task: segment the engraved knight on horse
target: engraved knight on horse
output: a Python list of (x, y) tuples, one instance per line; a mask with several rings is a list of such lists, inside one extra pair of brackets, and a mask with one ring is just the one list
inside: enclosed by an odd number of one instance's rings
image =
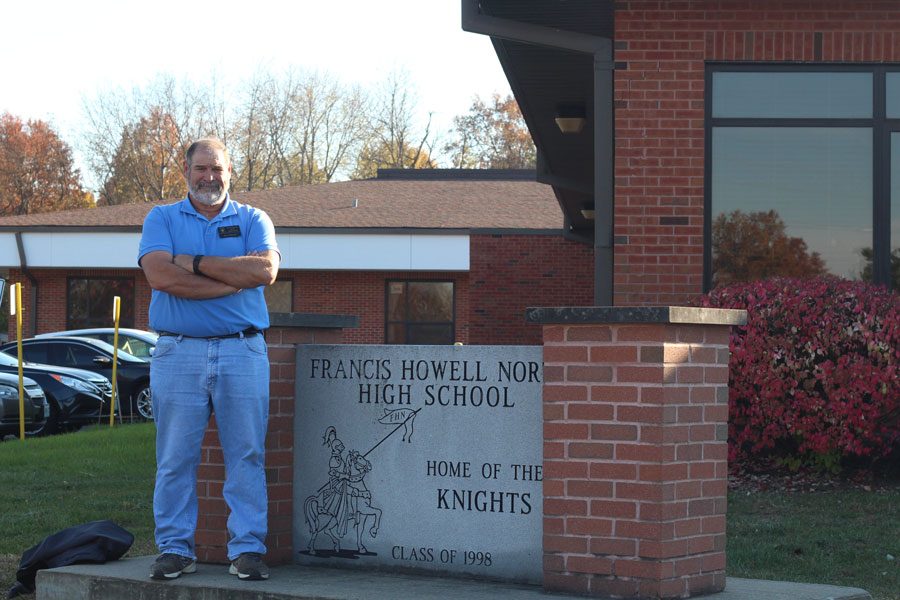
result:
[(325, 433), (323, 445), (328, 446), (332, 452), (329, 462), (329, 481), (318, 490), (316, 494), (308, 497), (304, 504), (304, 512), (311, 537), (308, 546), (309, 553), (316, 554), (315, 542), (319, 533), (323, 531), (331, 538), (334, 552), (340, 551), (340, 541), (347, 533), (352, 521), (356, 527), (357, 551), (361, 553), (368, 552), (362, 542), (362, 537), (368, 517), (375, 517), (369, 533), (372, 537), (376, 537), (380, 522), (382, 510), (371, 505), (371, 494), (365, 485), (364, 478), (372, 469), (371, 463), (356, 450), (351, 450), (345, 457), (344, 452), (345, 446), (338, 437), (334, 427), (328, 427)]

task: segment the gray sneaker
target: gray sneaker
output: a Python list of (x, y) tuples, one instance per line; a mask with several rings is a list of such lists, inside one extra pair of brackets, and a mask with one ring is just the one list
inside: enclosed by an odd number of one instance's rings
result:
[(150, 575), (151, 579), (162, 580), (175, 579), (183, 573), (188, 574), (196, 572), (196, 563), (193, 559), (172, 553), (162, 553), (154, 562), (151, 568)]
[(260, 553), (242, 553), (231, 564), (229, 568), (229, 574), (236, 575), (242, 580), (263, 580), (269, 578), (269, 569), (261, 559)]

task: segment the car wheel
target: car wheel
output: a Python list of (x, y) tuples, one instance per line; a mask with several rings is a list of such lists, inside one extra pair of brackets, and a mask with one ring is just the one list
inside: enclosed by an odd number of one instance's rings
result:
[(153, 420), (152, 405), (151, 390), (149, 386), (145, 385), (138, 390), (134, 396), (133, 401), (133, 414), (135, 413), (144, 419), (149, 420)]
[(59, 409), (55, 401), (51, 401), (49, 404), (49, 415), (40, 427), (36, 428), (29, 432), (26, 432), (26, 436), (30, 436), (35, 437), (55, 434), (61, 432), (59, 421)]

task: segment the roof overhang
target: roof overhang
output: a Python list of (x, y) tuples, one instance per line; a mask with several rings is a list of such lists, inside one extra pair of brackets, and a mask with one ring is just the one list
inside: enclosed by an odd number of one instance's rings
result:
[[(538, 181), (551, 185), (563, 211), (568, 236), (593, 244), (595, 248), (595, 301), (600, 304), (612, 305), (614, 155), (613, 104), (613, 71), (614, 1), (610, 0), (462, 0), (462, 29), (490, 36), (496, 52), (538, 151)], [(570, 115), (584, 116), (585, 125), (578, 133), (562, 133), (555, 118)]]

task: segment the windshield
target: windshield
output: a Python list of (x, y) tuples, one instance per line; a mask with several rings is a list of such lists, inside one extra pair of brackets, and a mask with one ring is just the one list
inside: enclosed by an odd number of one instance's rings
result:
[[(0, 366), (17, 366), (18, 362), (16, 357), (11, 355), (6, 352), (0, 352)], [(22, 362), (27, 363), (27, 360)], [(15, 352), (15, 349), (12, 350)]]
[[(106, 342), (92, 338), (80, 338), (110, 355), (112, 355), (114, 351), (114, 347), (110, 344)], [(137, 357), (123, 350), (118, 350), (117, 354), (118, 358), (124, 362), (137, 363), (145, 363), (149, 361)]]
[(141, 339), (134, 337), (120, 335), (119, 340), (119, 345), (120, 351), (124, 351), (136, 357), (140, 358), (149, 359), (156, 344), (151, 344)]

